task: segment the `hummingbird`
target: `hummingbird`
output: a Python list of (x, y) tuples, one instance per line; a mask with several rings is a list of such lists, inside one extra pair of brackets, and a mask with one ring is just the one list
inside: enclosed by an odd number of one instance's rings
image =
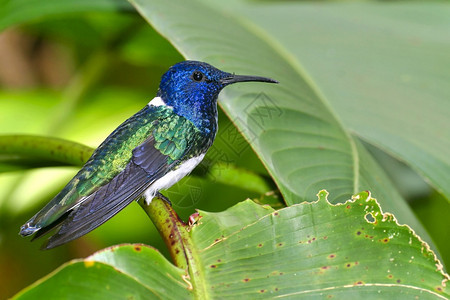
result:
[(20, 234), (25, 237), (34, 234), (33, 240), (46, 234), (55, 228), (55, 232), (44, 244), (43, 249), (51, 249), (83, 236), (104, 223), (132, 202), (143, 196), (148, 206), (156, 195), (169, 202), (159, 191), (167, 189), (187, 175), (199, 164), (214, 141), (218, 126), (217, 98), (223, 88), (234, 83), (251, 81), (273, 83), (278, 81), (266, 77), (238, 75), (222, 71), (205, 62), (193, 61), (184, 61), (174, 65), (162, 76), (157, 94), (146, 106), (115, 129), (99, 146), (81, 169), (54, 198), (21, 227)]

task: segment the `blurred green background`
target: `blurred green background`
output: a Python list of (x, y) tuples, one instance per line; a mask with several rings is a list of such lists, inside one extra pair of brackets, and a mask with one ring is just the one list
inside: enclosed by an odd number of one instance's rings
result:
[[(172, 46), (135, 13), (103, 13), (70, 14), (37, 21), (29, 24), (7, 29), (0, 34), (0, 134), (33, 134), (53, 136), (76, 141), (95, 148), (118, 125), (145, 105), (153, 98), (157, 90), (160, 77), (170, 66), (184, 59)], [(95, 231), (69, 244), (50, 251), (39, 251), (40, 241), (32, 243), (18, 235), (19, 227), (58, 192), (76, 172), (78, 168), (58, 167), (23, 171), (2, 161), (0, 156), (0, 282), (0, 299), (7, 298), (72, 258), (84, 257), (98, 250), (117, 243), (140, 242), (149, 244), (164, 252), (165, 247), (150, 221), (138, 205), (134, 203)], [(221, 112), (219, 118), (219, 134), (204, 163), (190, 177), (186, 178), (165, 193), (171, 200), (176, 210), (184, 220), (198, 208), (209, 211), (221, 211), (246, 198), (263, 199), (265, 193), (275, 188), (260, 161), (226, 116)], [(431, 188), (417, 175), (405, 165), (377, 149), (366, 145), (384, 167), (407, 199), (439, 248), (446, 264), (450, 264), (450, 232), (440, 221), (449, 217), (450, 210), (446, 200)], [(264, 183), (252, 188), (226, 185), (220, 178), (225, 178), (232, 166), (247, 170), (250, 176), (263, 179)], [(217, 163), (215, 170), (211, 171), (212, 163)]]

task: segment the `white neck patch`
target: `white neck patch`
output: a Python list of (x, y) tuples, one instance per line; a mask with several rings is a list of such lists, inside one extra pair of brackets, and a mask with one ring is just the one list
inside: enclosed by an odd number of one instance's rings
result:
[(150, 106), (167, 106), (169, 108), (173, 108), (173, 107), (166, 105), (166, 104), (161, 97), (156, 97), (152, 99), (148, 104)]

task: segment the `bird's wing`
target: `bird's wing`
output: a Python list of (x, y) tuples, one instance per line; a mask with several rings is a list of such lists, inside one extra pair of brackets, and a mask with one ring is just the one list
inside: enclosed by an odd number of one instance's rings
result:
[(144, 142), (151, 135), (157, 121), (164, 117), (164, 107), (150, 109), (149, 105), (120, 125), (117, 129), (112, 132), (99, 147), (95, 150), (93, 154), (83, 167), (57, 195), (43, 208), (37, 213), (25, 224), (21, 228), (20, 234), (26, 236), (40, 231), (41, 233), (67, 217), (68, 212), (77, 207), (89, 198), (89, 196), (102, 186), (108, 184), (115, 177), (123, 171), (131, 160), (132, 156), (132, 150)]
[(142, 194), (151, 184), (181, 162), (181, 158), (188, 158), (196, 153), (190, 153), (202, 139), (197, 128), (189, 121), (170, 112), (166, 114), (162, 113), (155, 117), (156, 113), (147, 114), (144, 109), (123, 123), (101, 144), (86, 164), (60, 193), (22, 227), (21, 234), (25, 236), (36, 233), (35, 238), (44, 235), (51, 229), (59, 226), (59, 231), (49, 241), (47, 248), (52, 248), (81, 236), (101, 225), (123, 208)]
[[(170, 170), (175, 162), (171, 164), (167, 164), (168, 157), (155, 148), (155, 142), (152, 137), (145, 142), (133, 151), (133, 158), (126, 168), (109, 182), (105, 185), (101, 186), (98, 190), (86, 197), (82, 203), (71, 211), (67, 217), (61, 224), (59, 231), (50, 238), (45, 247), (49, 249), (60, 245), (75, 239), (93, 230), (108, 220), (138, 197), (158, 178), (162, 176)], [(41, 235), (40, 232), (35, 236)]]

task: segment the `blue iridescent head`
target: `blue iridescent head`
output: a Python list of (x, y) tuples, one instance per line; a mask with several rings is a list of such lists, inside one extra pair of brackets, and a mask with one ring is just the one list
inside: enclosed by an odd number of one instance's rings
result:
[(217, 124), (217, 98), (221, 90), (226, 86), (237, 82), (254, 81), (277, 83), (277, 81), (265, 77), (236, 75), (222, 71), (206, 63), (197, 61), (185, 61), (176, 64), (169, 69), (162, 77), (158, 93), (166, 105), (173, 107), (174, 112), (185, 117), (193, 122), (199, 129), (209, 131), (215, 131)]

